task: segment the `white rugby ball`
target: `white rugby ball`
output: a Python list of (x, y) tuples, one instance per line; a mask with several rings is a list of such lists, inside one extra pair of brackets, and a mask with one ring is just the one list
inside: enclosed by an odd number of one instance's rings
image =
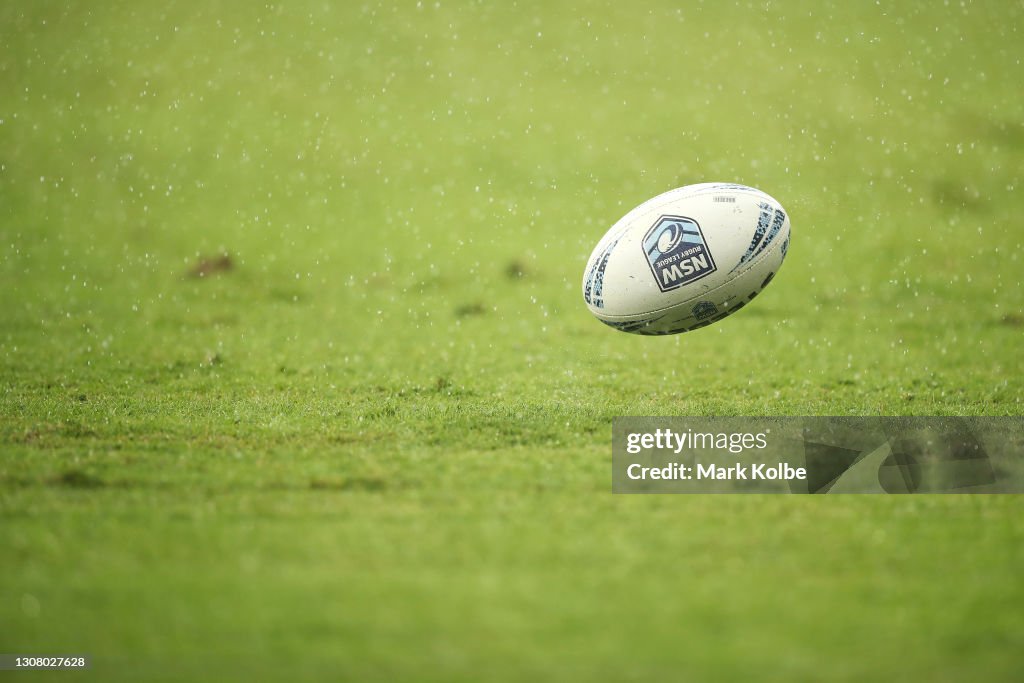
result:
[(673, 189), (636, 207), (611, 227), (594, 249), (583, 275), (583, 296), (591, 312), (604, 323), (622, 331), (647, 335), (664, 335), (690, 331), (718, 321), (745, 306), (774, 278), (786, 256), (790, 237), (790, 219), (778, 201), (762, 191), (742, 185), (726, 183), (704, 183)]

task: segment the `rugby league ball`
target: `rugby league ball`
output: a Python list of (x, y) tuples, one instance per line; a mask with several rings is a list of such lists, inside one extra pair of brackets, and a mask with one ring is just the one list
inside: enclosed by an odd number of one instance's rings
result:
[(596, 246), (583, 273), (583, 295), (588, 308), (603, 323), (622, 331), (646, 335), (664, 335), (689, 331), (712, 324), (737, 311), (754, 299), (777, 273), (787, 253), (790, 237), (790, 219), (778, 201), (760, 190), (738, 184), (704, 183), (674, 189), (639, 205), (614, 224)]

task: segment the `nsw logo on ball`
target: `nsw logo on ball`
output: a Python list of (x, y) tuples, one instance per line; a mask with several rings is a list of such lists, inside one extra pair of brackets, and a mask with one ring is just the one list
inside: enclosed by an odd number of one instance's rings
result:
[(643, 246), (647, 260), (660, 290), (666, 292), (704, 277), (716, 271), (717, 267), (708, 248), (698, 223), (690, 218), (678, 216), (661, 216), (648, 231), (643, 240)]

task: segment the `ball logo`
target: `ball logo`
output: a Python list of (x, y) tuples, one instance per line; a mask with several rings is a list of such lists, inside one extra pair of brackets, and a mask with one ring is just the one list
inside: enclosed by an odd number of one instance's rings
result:
[(710, 317), (718, 313), (717, 307), (709, 301), (701, 301), (690, 310), (694, 318), (699, 321)]
[(706, 276), (716, 271), (717, 267), (708, 248), (698, 223), (694, 219), (678, 216), (661, 216), (648, 231), (643, 240), (643, 246), (648, 263), (660, 290), (666, 292)]

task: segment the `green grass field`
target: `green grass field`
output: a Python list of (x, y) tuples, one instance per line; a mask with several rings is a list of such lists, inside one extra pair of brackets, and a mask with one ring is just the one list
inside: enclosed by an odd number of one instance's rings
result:
[[(0, 652), (91, 653), (90, 674), (52, 673), (52, 680), (562, 681), (621, 680), (1020, 680), (1024, 671), (1024, 504), (1018, 496), (871, 497), (613, 496), (610, 492), (610, 426), (613, 415), (1024, 414), (1024, 252), (1022, 3), (706, 3), (680, 7), (623, 3), (424, 3), (0, 3)], [(755, 303), (716, 326), (667, 339), (613, 332), (589, 316), (579, 290), (585, 259), (606, 229), (636, 203), (675, 186), (714, 179), (759, 186), (786, 205), (794, 226), (786, 267)]]

